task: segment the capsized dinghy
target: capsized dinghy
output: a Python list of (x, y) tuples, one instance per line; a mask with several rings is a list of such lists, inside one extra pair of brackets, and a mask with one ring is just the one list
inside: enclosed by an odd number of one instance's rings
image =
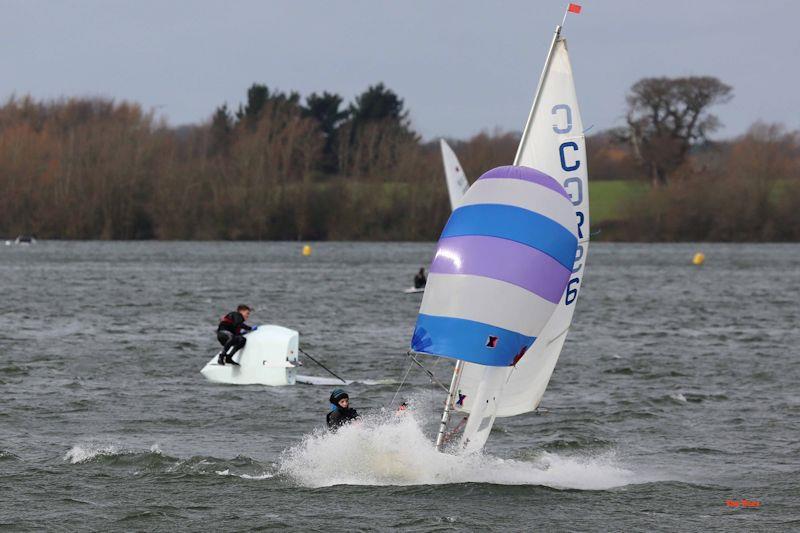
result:
[(275, 325), (262, 325), (245, 335), (247, 341), (245, 347), (232, 357), (239, 365), (218, 365), (216, 354), (201, 371), (204, 377), (212, 382), (239, 385), (251, 385), (255, 384), (273, 386), (293, 385), (297, 383), (325, 386), (345, 384), (350, 382), (334, 378), (299, 375), (296, 371), (301, 364), (298, 358), (299, 348), (299, 333), (291, 329)]
[(275, 325), (260, 325), (257, 329), (246, 334), (247, 344), (232, 358), (240, 365), (218, 365), (216, 354), (200, 372), (211, 382), (242, 385), (258, 384), (275, 386), (295, 384), (297, 376), (299, 335), (297, 331)]

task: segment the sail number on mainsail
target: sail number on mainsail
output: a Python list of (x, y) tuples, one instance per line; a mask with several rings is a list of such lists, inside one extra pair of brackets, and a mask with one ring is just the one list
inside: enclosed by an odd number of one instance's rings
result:
[[(583, 258), (585, 254), (584, 242), (589, 236), (584, 234), (583, 228), (586, 222), (586, 216), (581, 206), (584, 196), (584, 180), (578, 175), (564, 178), (563, 185), (576, 209), (579, 244), (576, 252), (575, 263), (572, 270), (574, 274), (579, 273), (583, 267)], [(581, 168), (582, 158), (578, 144), (572, 140), (566, 140), (559, 145), (558, 150), (561, 169), (566, 172), (574, 172)], [(565, 103), (553, 105), (551, 112), (554, 118), (553, 131), (559, 135), (569, 135), (573, 130), (573, 119), (571, 106)], [(577, 298), (581, 276), (574, 276), (569, 281), (565, 295), (565, 305), (571, 305)]]

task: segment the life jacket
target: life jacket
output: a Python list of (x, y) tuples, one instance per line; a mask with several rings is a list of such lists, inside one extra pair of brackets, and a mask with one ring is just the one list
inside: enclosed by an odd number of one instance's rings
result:
[(337, 407), (328, 412), (326, 419), (327, 425), (330, 430), (334, 431), (340, 427), (354, 420), (360, 418), (356, 410), (352, 408), (345, 408)]
[(236, 335), (240, 334), (243, 328), (240, 326), (244, 323), (244, 319), (242, 315), (236, 311), (224, 315), (221, 319), (218, 326), (218, 330), (226, 330)]

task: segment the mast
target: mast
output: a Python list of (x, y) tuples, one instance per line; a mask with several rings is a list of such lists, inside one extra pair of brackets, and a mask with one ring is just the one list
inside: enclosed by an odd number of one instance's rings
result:
[[(555, 46), (560, 37), (560, 33), (563, 25), (563, 21), (561, 25), (557, 25), (554, 34), (538, 84), (533, 102), (513, 163), (518, 166), (522, 156), (522, 150), (526, 140), (530, 133), (533, 120), (538, 103), (545, 78), (549, 69)], [(444, 439), (451, 412), (453, 408), (455, 399), (464, 365), (464, 361), (459, 359), (456, 362), (453, 373), (436, 440), (436, 450), (440, 452), (444, 443)]]
[(436, 450), (441, 452), (441, 448), (444, 443), (444, 438), (451, 411), (454, 404), (455, 395), (458, 388), (458, 384), (462, 369), (464, 364), (464, 360), (457, 360), (454, 370), (449, 390), (439, 428), (436, 441)]
[(537, 88), (530, 112), (513, 162), (514, 165), (519, 165), (522, 157), (522, 151), (528, 137), (532, 129), (531, 127), (539, 101), (540, 95), (547, 72), (548, 72), (555, 46), (559, 38), (562, 26), (557, 24), (554, 34), (542, 72), (538, 83)]

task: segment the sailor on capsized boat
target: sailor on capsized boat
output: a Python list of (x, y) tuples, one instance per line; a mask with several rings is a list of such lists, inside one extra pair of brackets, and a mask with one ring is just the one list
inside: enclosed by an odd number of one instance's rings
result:
[(224, 315), (220, 320), (217, 331), (217, 339), (223, 347), (218, 354), (217, 363), (220, 365), (227, 363), (238, 365), (232, 358), (235, 353), (246, 345), (246, 340), (242, 332), (248, 332), (253, 330), (254, 328), (245, 323), (253, 309), (247, 305), (241, 304), (237, 306), (237, 310)]
[(351, 422), (359, 418), (357, 411), (349, 406), (349, 395), (345, 390), (337, 388), (331, 393), (330, 398), (331, 409), (326, 418), (328, 429), (332, 431), (336, 431), (340, 427)]

